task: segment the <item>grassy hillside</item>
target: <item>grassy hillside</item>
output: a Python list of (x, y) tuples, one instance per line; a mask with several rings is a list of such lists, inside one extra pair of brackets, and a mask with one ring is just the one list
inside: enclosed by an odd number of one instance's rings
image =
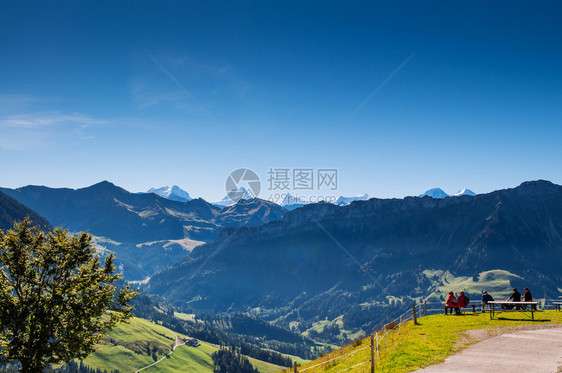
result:
[[(419, 319), (419, 325), (415, 325), (410, 321), (387, 332), (386, 337), (380, 340), (378, 355), (375, 360), (377, 372), (409, 372), (430, 365), (442, 362), (447, 357), (475, 342), (486, 337), (499, 334), (519, 328), (530, 328), (543, 327), (549, 324), (557, 324), (562, 325), (562, 312), (552, 311), (545, 311), (535, 315), (535, 321), (519, 313), (504, 313), (494, 320), (490, 320), (489, 315), (480, 313), (459, 315), (433, 315)], [(299, 371), (307, 367), (306, 372), (337, 372), (341, 371), (370, 372), (370, 339), (366, 338), (299, 367)], [(378, 334), (383, 336), (384, 331)]]
[(156, 372), (192, 372), (196, 373), (211, 372), (213, 365), (211, 354), (218, 349), (216, 347), (206, 343), (202, 343), (198, 348), (187, 346), (179, 346), (170, 357), (163, 360), (163, 361), (156, 365), (143, 371), (147, 373)]
[[(133, 372), (158, 360), (170, 352), (175, 342), (175, 333), (180, 339), (185, 336), (181, 334), (173, 332), (161, 326), (141, 318), (133, 318), (129, 323), (121, 325), (109, 333), (99, 345), (96, 351), (83, 361), (90, 367), (108, 370), (118, 369), (122, 372)], [(200, 347), (179, 346), (172, 354), (156, 365), (141, 371), (146, 373), (155, 372), (191, 372), (195, 373), (212, 372), (213, 363), (210, 355), (219, 347), (202, 341)], [(250, 358), (251, 363), (263, 373), (273, 373), (281, 371), (282, 367)]]
[(171, 351), (172, 347), (175, 343), (175, 337), (173, 333), (167, 329), (143, 319), (135, 318), (130, 320), (127, 324), (123, 324), (109, 333), (100, 344), (95, 352), (88, 357), (84, 362), (89, 366), (108, 370), (117, 369), (123, 372), (129, 372), (145, 366), (152, 363)]
[[(212, 372), (213, 364), (211, 354), (217, 350), (219, 347), (202, 341), (200, 346), (196, 348), (188, 346), (179, 346), (170, 357), (165, 359), (157, 365), (142, 371), (147, 373), (158, 372), (182, 372), (205, 373)], [(262, 373), (274, 373), (282, 371), (282, 367), (251, 358), (249, 358), (250, 362)]]
[(481, 294), (482, 290), (486, 290), (497, 299), (506, 299), (512, 294), (512, 288), (523, 278), (504, 270), (492, 270), (481, 272), (476, 280), (472, 277), (464, 276), (455, 277), (449, 271), (435, 270), (426, 270), (422, 273), (431, 281), (438, 283), (439, 285), (434, 294), (434, 297), (440, 300), (446, 299), (448, 291), (452, 291), (457, 292), (463, 290), (472, 296)]

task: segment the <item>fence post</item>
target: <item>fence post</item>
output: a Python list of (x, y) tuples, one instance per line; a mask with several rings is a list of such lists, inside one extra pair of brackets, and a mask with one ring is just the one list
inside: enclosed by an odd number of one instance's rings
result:
[(378, 331), (376, 334), (376, 349), (377, 359), (380, 359), (379, 350), (379, 342)]
[(413, 317), (414, 323), (415, 325), (419, 324), (417, 322), (417, 318), (416, 307), (415, 303), (413, 304), (412, 305)]
[(298, 373), (297, 370), (297, 361), (294, 361), (293, 365), (294, 371), (294, 373)]
[(402, 321), (402, 316), (400, 316), (400, 318), (399, 329), (398, 334), (400, 334)]
[(375, 349), (374, 338), (374, 334), (371, 334), (370, 338), (371, 340), (371, 368), (370, 372), (373, 373), (375, 372), (375, 353), (374, 355)]
[(427, 301), (425, 298), (424, 303), (424, 316), (427, 316)]

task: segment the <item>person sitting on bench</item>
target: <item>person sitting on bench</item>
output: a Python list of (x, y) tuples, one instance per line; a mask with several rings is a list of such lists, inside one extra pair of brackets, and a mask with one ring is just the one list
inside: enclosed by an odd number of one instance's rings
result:
[(493, 301), (494, 301), (493, 297), (489, 294), (488, 294), (486, 290), (483, 290), (482, 303), (482, 310), (484, 313), (484, 309), (488, 302)]
[[(523, 295), (525, 303), (526, 302), (531, 302), (533, 301), (531, 292), (530, 292), (528, 288), (524, 288), (524, 295)], [(526, 305), (522, 305), (521, 307), (522, 309), (526, 309)], [(536, 309), (536, 305), (531, 305), (532, 309)]]
[(458, 299), (454, 296), (453, 292), (449, 292), (449, 296), (446, 302), (446, 307), (454, 309), (456, 314), (461, 314), (460, 308), (466, 308), (469, 302), (469, 298), (465, 295), (463, 291), (461, 291), (459, 296)]
[(448, 298), (446, 302), (446, 307), (455, 309), (455, 311), (458, 315), (460, 312), (457, 304), (457, 300), (453, 292), (449, 292), (449, 294)]
[[(515, 287), (512, 294), (507, 300), (507, 301), (520, 302), (521, 300), (521, 295), (517, 290)], [(512, 305), (502, 305), (502, 309), (506, 309), (509, 310), (513, 309), (514, 306)], [(517, 304), (516, 309), (519, 310), (520, 308), (519, 304), (518, 306)]]
[(464, 291), (460, 291), (460, 294), (457, 300), (457, 306), (460, 308), (466, 308), (468, 305), (470, 300), (469, 299), (464, 293)]

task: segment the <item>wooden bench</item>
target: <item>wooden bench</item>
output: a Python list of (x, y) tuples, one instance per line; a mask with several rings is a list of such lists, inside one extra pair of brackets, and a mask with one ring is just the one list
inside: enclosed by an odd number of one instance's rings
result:
[(553, 303), (555, 306), (557, 310), (558, 311), (562, 310), (561, 309), (562, 302), (553, 302)]
[(486, 303), (481, 303), (481, 309), (482, 313), (489, 312), (493, 311), (492, 310), (492, 305), (488, 302)]
[(472, 307), (472, 312), (475, 313), (476, 313), (476, 306), (479, 305), (480, 305), (480, 303), (476, 303), (470, 302), (467, 306), (462, 308), (460, 307), (452, 307), (444, 306), (445, 314), (446, 316), (448, 313), (449, 308), (450, 310), (450, 314), (454, 313), (453, 312), (453, 309), (458, 308), (461, 312), (461, 313), (468, 308)]
[[(491, 301), (487, 303), (491, 306), (490, 315), (490, 319), (494, 318), (496, 314), (499, 314), (505, 312), (521, 312), (525, 313), (530, 312), (532, 320), (534, 320), (534, 312), (542, 312), (539, 310), (537, 310), (538, 302), (526, 302), (518, 301), (520, 302), (506, 301)], [(500, 306), (500, 308), (496, 310), (496, 305)], [(506, 308), (508, 306), (511, 308)]]

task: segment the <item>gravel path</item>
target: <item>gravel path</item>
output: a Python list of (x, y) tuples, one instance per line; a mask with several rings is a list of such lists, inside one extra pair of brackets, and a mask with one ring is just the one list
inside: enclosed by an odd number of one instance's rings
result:
[(179, 340), (177, 335), (172, 331), (171, 330), (166, 328), (169, 331), (175, 336), (175, 344), (172, 348), (172, 350), (157, 361), (135, 371), (135, 373), (137, 373), (148, 368), (152, 367), (156, 365), (166, 358), (172, 355), (176, 348), (180, 346), (185, 344), (185, 342), (180, 344), (179, 345)]
[(562, 372), (562, 327), (544, 329), (516, 331), (496, 336), (478, 343), (449, 358), (442, 364), (427, 367), (416, 372), (432, 373), (462, 371), (479, 372), (511, 372), (528, 371), (548, 373)]

